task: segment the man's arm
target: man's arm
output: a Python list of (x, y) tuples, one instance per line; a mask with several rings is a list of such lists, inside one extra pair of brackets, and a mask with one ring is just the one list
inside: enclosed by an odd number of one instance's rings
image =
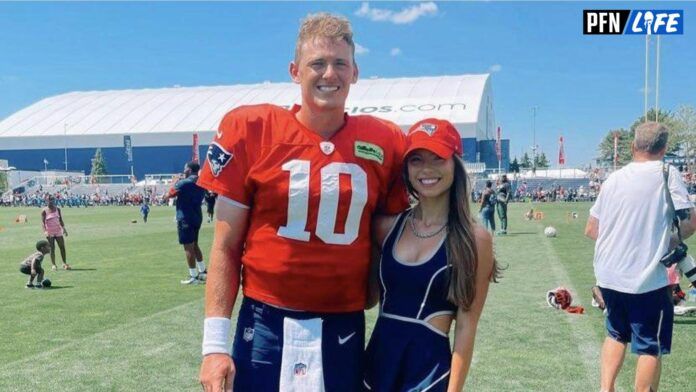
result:
[(214, 238), (210, 253), (210, 264), (206, 284), (205, 317), (230, 317), (235, 302), (239, 284), (241, 268), (241, 257), (247, 230), (249, 209), (234, 206), (228, 203), (221, 203), (218, 209)]
[[(240, 282), (241, 258), (248, 226), (249, 209), (238, 207), (228, 203), (224, 202), (219, 205), (212, 248), (210, 252), (210, 263), (206, 282), (205, 313), (205, 318), (220, 318), (229, 319), (236, 300)], [(229, 354), (213, 353), (204, 357), (200, 372), (200, 381), (205, 390), (218, 391), (231, 390), (235, 372), (234, 364)]]
[(587, 237), (595, 241), (597, 240), (598, 236), (599, 224), (599, 220), (596, 218), (590, 215), (588, 219), (584, 233)]

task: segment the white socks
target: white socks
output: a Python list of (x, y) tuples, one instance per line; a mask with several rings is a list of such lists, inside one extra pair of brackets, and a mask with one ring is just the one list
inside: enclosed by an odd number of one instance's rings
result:
[(189, 268), (189, 273), (192, 278), (196, 278), (198, 276), (198, 272), (197, 272), (196, 268)]
[(203, 260), (199, 261), (197, 261), (196, 264), (199, 272), (205, 272), (206, 269), (205, 264)]

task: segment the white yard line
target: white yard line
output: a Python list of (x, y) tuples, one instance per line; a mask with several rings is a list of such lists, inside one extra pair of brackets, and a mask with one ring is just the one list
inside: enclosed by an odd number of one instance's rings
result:
[[(569, 315), (565, 319), (570, 326), (573, 337), (585, 369), (585, 377), (588, 381), (588, 385), (599, 385), (599, 377), (600, 351), (601, 343), (596, 343), (596, 336), (593, 332), (593, 328), (591, 324), (595, 320), (585, 315)], [(549, 256), (546, 260), (550, 270), (551, 270), (556, 281), (554, 284), (563, 286), (570, 291), (573, 296), (573, 305), (583, 306), (587, 312), (592, 310), (591, 307), (583, 304), (581, 299), (585, 291), (579, 291), (572, 286), (569, 276), (558, 255), (548, 239), (543, 235), (543, 226), (540, 226), (542, 230), (539, 236), (542, 238), (540, 242), (544, 246), (546, 251)], [(586, 268), (592, 268), (592, 264), (589, 260)], [(589, 288), (582, 289), (589, 293)], [(555, 287), (549, 287), (550, 290)]]

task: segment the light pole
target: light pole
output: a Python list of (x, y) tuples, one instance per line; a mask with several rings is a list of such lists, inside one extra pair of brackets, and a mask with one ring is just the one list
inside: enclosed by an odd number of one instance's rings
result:
[(535, 125), (536, 113), (538, 109), (538, 106), (533, 106), (532, 109), (532, 121), (533, 141), (532, 150), (533, 154), (532, 165), (532, 172), (536, 174), (536, 153), (537, 149), (536, 138)]
[(649, 71), (649, 42), (650, 34), (646, 34), (645, 41), (645, 66), (644, 89), (644, 122), (648, 121), (647, 114), (648, 116), (648, 93)]
[(67, 123), (64, 123), (64, 157), (65, 171), (67, 174), (68, 169), (67, 146)]
[(660, 35), (658, 35), (656, 45), (656, 60), (655, 83), (656, 88), (655, 95), (655, 122), (659, 122), (659, 88), (660, 66)]

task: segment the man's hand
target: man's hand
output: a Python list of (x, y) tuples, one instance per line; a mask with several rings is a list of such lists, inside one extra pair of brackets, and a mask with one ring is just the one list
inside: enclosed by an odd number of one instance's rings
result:
[(204, 391), (209, 392), (233, 392), (233, 383), (236, 370), (231, 356), (227, 354), (209, 354), (204, 357), (200, 371), (199, 378)]

